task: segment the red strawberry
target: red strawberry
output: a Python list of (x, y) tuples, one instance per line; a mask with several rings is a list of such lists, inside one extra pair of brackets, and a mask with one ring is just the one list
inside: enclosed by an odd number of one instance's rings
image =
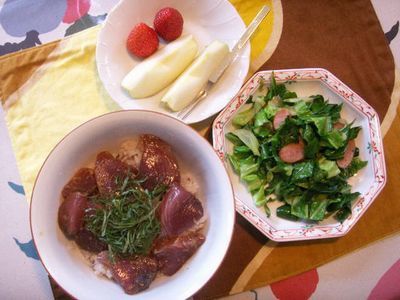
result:
[(166, 7), (158, 11), (155, 17), (154, 22), (154, 27), (156, 31), (164, 40), (168, 41), (172, 41), (178, 38), (182, 34), (183, 26), (183, 18), (179, 11), (175, 9), (170, 7)]
[(147, 25), (143, 23), (138, 23), (132, 30), (129, 35), (127, 41), (127, 48), (129, 52), (139, 57), (144, 58), (148, 57), (152, 54), (158, 49), (159, 43), (158, 37), (155, 31)]

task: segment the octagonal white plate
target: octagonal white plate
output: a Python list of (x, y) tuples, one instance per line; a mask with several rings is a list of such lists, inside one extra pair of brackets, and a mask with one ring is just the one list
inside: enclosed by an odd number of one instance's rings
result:
[[(96, 52), (97, 67), (100, 78), (106, 90), (118, 105), (124, 109), (141, 109), (155, 111), (170, 115), (175, 117), (175, 113), (171, 112), (160, 103), (161, 96), (166, 92), (167, 88), (154, 96), (141, 99), (132, 99), (120, 86), (123, 77), (136, 65), (141, 61), (129, 54), (126, 48), (126, 40), (129, 33), (135, 24), (142, 22), (152, 26), (154, 16), (159, 9), (169, 6), (178, 9), (184, 17), (183, 35), (192, 34), (198, 42), (200, 51), (213, 41), (217, 39), (227, 43), (231, 49), (236, 43), (245, 29), (245, 25), (234, 7), (226, 0), (168, 0), (164, 1), (150, 0), (143, 1), (139, 0), (123, 0), (110, 12), (99, 34)], [(208, 91), (208, 95), (185, 120), (187, 124), (198, 122), (211, 116), (225, 107), (225, 106), (240, 89), (248, 72), (250, 52), (249, 43), (238, 57), (226, 71), (217, 83)], [(159, 48), (164, 46), (162, 41)]]
[(273, 71), (264, 71), (256, 73), (243, 87), (240, 91), (215, 120), (213, 126), (213, 140), (214, 148), (227, 167), (230, 178), (233, 184), (236, 202), (236, 210), (264, 234), (269, 238), (275, 241), (289, 241), (338, 237), (345, 235), (365, 212), (382, 189), (386, 182), (386, 172), (382, 141), (378, 116), (374, 109), (358, 95), (331, 73), (323, 69), (293, 69), (274, 71), (277, 83), (287, 83), (288, 89), (297, 93), (300, 97), (321, 94), (332, 103), (343, 103), (342, 117), (348, 121), (356, 120), (355, 125), (363, 127), (356, 141), (360, 151), (360, 158), (368, 161), (368, 165), (355, 176), (349, 180), (353, 191), (359, 191), (362, 195), (352, 204), (352, 215), (342, 223), (335, 220), (332, 216), (318, 223), (295, 222), (276, 217), (276, 210), (282, 203), (277, 201), (270, 203), (271, 217), (267, 217), (263, 209), (255, 207), (251, 195), (227, 161), (225, 155), (232, 152), (232, 144), (225, 139), (225, 133), (229, 132), (234, 128), (231, 122), (233, 117), (240, 108), (245, 103), (249, 96), (255, 94), (261, 82), (268, 84)]

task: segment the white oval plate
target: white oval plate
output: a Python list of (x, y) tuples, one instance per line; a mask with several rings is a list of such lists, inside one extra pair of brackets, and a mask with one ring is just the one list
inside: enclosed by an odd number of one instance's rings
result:
[[(100, 78), (109, 94), (122, 109), (144, 109), (163, 113), (176, 117), (174, 113), (163, 106), (160, 102), (162, 95), (166, 92), (167, 88), (154, 96), (142, 99), (132, 99), (121, 87), (121, 81), (130, 70), (141, 61), (129, 54), (126, 48), (126, 40), (129, 33), (135, 24), (143, 22), (152, 27), (155, 14), (160, 9), (168, 6), (178, 9), (183, 16), (184, 20), (183, 34), (192, 34), (198, 42), (200, 51), (213, 41), (217, 39), (227, 43), (231, 50), (245, 29), (245, 25), (234, 7), (226, 0), (217, 1), (213, 0), (170, 0), (166, 1), (148, 0), (144, 1), (138, 0), (123, 0), (110, 12), (99, 34), (96, 53), (97, 68)], [(208, 93), (208, 95), (184, 121), (189, 124), (201, 121), (211, 116), (221, 110), (239, 90), (248, 72), (250, 55), (250, 45), (247, 46)], [(160, 42), (160, 48), (164, 46)]]

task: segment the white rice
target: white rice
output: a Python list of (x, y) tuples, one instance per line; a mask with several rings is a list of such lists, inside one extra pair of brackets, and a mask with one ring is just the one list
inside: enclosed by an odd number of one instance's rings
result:
[(113, 278), (111, 270), (98, 260), (97, 255), (96, 258), (93, 263), (92, 266), (92, 268), (97, 276), (103, 276), (109, 279), (111, 279)]
[(138, 169), (142, 155), (142, 151), (139, 150), (138, 143), (138, 138), (130, 138), (132, 139), (127, 139), (125, 140), (121, 143), (117, 152), (117, 158), (126, 163), (137, 168)]
[(99, 254), (92, 253), (79, 248), (80, 251), (88, 263), (89, 265), (93, 270), (96, 275), (101, 277), (101, 276), (105, 277), (109, 279), (112, 279), (112, 274), (111, 270), (107, 267), (99, 260), (98, 255)]
[(181, 182), (182, 187), (192, 194), (196, 196), (197, 196), (199, 190), (199, 186), (192, 175), (188, 172), (181, 171)]

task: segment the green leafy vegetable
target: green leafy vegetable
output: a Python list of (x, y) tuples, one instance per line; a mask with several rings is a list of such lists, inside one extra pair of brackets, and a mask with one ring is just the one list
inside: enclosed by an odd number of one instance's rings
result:
[(278, 207), (276, 212), (278, 217), (294, 221), (297, 221), (298, 219), (299, 218), (291, 214), (291, 205), (287, 204), (281, 205), (283, 206)]
[(264, 110), (260, 110), (255, 116), (254, 126), (256, 127), (260, 127), (261, 126), (268, 122), (269, 122), (266, 112)]
[(267, 118), (270, 120), (272, 120), (276, 113), (280, 108), (280, 106), (272, 101), (270, 101), (263, 109)]
[(331, 146), (336, 149), (338, 149), (346, 145), (346, 141), (347, 139), (345, 134), (337, 130), (333, 129), (333, 130), (326, 134), (325, 137), (329, 144)]
[(342, 174), (344, 178), (349, 178), (355, 175), (356, 173), (367, 165), (367, 161), (363, 161), (357, 157), (355, 157), (347, 168), (342, 171)]
[(262, 185), (258, 190), (253, 196), (253, 199), (256, 206), (262, 206), (266, 204), (267, 200), (265, 196), (265, 193), (264, 188)]
[[(268, 202), (272, 201), (282, 201), (283, 205), (276, 210), (277, 216), (291, 220), (298, 220), (321, 221), (328, 215), (333, 215), (341, 222), (351, 214), (351, 206), (353, 202), (360, 194), (351, 192), (351, 187), (346, 181), (366, 166), (367, 162), (360, 159), (357, 147), (352, 161), (346, 169), (338, 168), (337, 161), (343, 158), (348, 142), (358, 136), (361, 127), (353, 126), (354, 122), (348, 123), (341, 119), (342, 104), (329, 103), (322, 95), (315, 95), (307, 97), (300, 97), (295, 93), (288, 90), (284, 84), (277, 83), (272, 75), (267, 93), (263, 96), (252, 97), (247, 102), (244, 107), (235, 117), (233, 123), (238, 127), (226, 135), (227, 139), (234, 144), (233, 152), (227, 156), (235, 172), (239, 174), (242, 181), (247, 187), (251, 193), (255, 204), (265, 209), (267, 216), (269, 212)], [(293, 143), (302, 143), (304, 147), (304, 159), (293, 163), (287, 163), (280, 156), (280, 148)], [(274, 130), (273, 123), (275, 115), (282, 107), (291, 113), (278, 128)], [(334, 125), (339, 122), (344, 124), (341, 129)]]
[(242, 160), (240, 160), (239, 166), (240, 164), (239, 171), (241, 178), (242, 178), (250, 174), (257, 172), (259, 168), (259, 165), (256, 159), (255, 158), (250, 156), (250, 157), (247, 158)]
[(225, 137), (231, 142), (235, 145), (243, 145), (243, 142), (234, 134), (230, 132), (226, 134)]
[(324, 117), (311, 117), (310, 119), (314, 124), (317, 128), (318, 134), (321, 136), (325, 136), (332, 131), (332, 122), (330, 117), (322, 116)]
[(322, 199), (324, 200), (318, 199), (311, 202), (310, 207), (309, 219), (312, 220), (319, 221), (324, 219), (327, 205), (328, 205), (329, 201), (328, 199)]
[(302, 100), (301, 100), (295, 104), (294, 107), (293, 107), (296, 114), (304, 119), (305, 119), (309, 116), (310, 116), (309, 104)]
[(155, 212), (160, 202), (160, 199), (166, 188), (162, 186), (155, 189), (151, 192), (143, 189), (140, 185), (141, 181), (132, 179), (128, 177), (122, 182), (120, 191), (108, 197), (97, 195), (91, 198), (97, 208), (93, 208), (93, 213), (87, 215), (85, 218), (86, 227), (101, 240), (108, 244), (110, 254), (113, 259), (115, 255), (122, 256), (128, 256), (134, 254), (148, 254), (153, 241), (160, 231), (160, 224), (156, 216)]
[(328, 179), (336, 176), (340, 173), (340, 170), (337, 165), (335, 161), (328, 160), (324, 158), (322, 158), (318, 161), (318, 165), (320, 169), (326, 172), (327, 176), (326, 176)]
[(255, 110), (253, 108), (254, 105), (252, 104), (245, 104), (242, 108), (242, 110), (233, 118), (232, 123), (235, 125), (245, 125), (253, 118), (255, 114)]
[(243, 181), (245, 181), (250, 192), (252, 192), (256, 190), (259, 190), (262, 185), (263, 185), (263, 181), (258, 175), (254, 174), (248, 174), (244, 176), (242, 176)]
[(348, 135), (347, 139), (350, 140), (355, 139), (358, 135), (358, 134), (361, 129), (361, 127), (349, 127), (347, 136)]
[(294, 197), (292, 202), (291, 203), (291, 214), (301, 219), (309, 219), (309, 206), (306, 197), (302, 196), (298, 196)]
[(260, 154), (258, 147), (259, 149), (259, 143), (256, 137), (253, 133), (253, 132), (247, 129), (238, 129), (232, 132), (246, 145), (246, 146), (250, 148), (253, 153), (253, 154), (259, 156)]
[(228, 153), (228, 159), (231, 164), (233, 168), (236, 173), (240, 173), (240, 167), (241, 163), (239, 161), (234, 155), (229, 155)]
[(295, 164), (293, 170), (291, 178), (293, 182), (294, 182), (308, 178), (312, 177), (313, 173), (314, 165), (313, 161), (308, 161), (306, 162)]

